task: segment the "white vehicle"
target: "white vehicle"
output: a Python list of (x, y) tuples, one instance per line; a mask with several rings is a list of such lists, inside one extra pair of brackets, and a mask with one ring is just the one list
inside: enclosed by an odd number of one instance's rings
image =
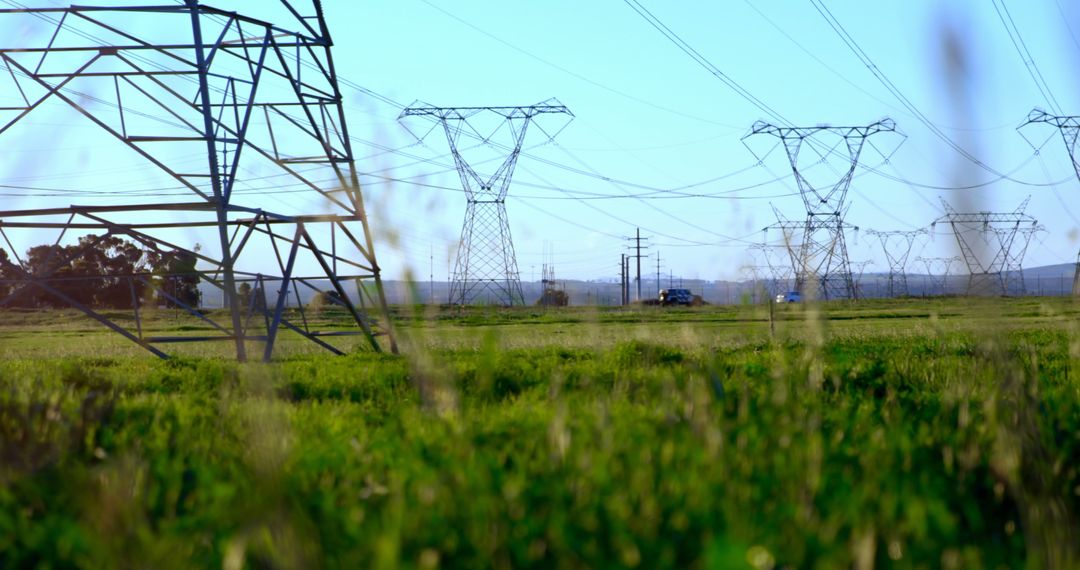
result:
[(776, 303), (797, 303), (801, 302), (801, 293), (797, 291), (790, 291), (786, 293), (777, 294), (776, 299)]

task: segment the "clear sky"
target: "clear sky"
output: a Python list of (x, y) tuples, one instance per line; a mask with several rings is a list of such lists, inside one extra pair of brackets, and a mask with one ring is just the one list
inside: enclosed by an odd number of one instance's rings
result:
[[(741, 139), (765, 113), (677, 48), (622, 0), (503, 2), (471, 0), (323, 0), (341, 78), (403, 105), (418, 100), (441, 106), (527, 105), (556, 96), (576, 117), (552, 144), (539, 135), (528, 139), (506, 202), (523, 279), (538, 278), (545, 250), (551, 250), (559, 278), (613, 278), (625, 237), (641, 226), (666, 273), (708, 279), (739, 278), (741, 266), (754, 262), (746, 247), (781, 236), (760, 231), (775, 221), (772, 206), (793, 220), (804, 215), (785, 154), (775, 149), (760, 164)], [(892, 84), (939, 132), (1011, 181), (972, 164), (927, 127), (861, 62), (809, 0), (699, 2), (639, 2), (732, 81), (794, 125), (864, 125), (890, 116), (907, 138), (886, 165), (875, 149), (888, 153), (903, 139), (891, 134), (876, 135), (864, 155), (852, 184), (847, 221), (863, 230), (924, 228), (942, 214), (939, 195), (966, 210), (1012, 210), (1030, 194), (1029, 210), (1049, 231), (1032, 242), (1025, 266), (1074, 261), (1080, 212), (1076, 178), (1061, 138), (1052, 138), (1038, 155), (1016, 129), (1033, 107), (1055, 107), (1030, 76), (1035, 67), (1064, 114), (1080, 113), (1074, 69), (1080, 57), (1080, 10), (1066, 0), (1011, 0), (983, 1), (827, 1), (833, 16)], [(433, 251), (435, 279), (445, 279), (466, 203), (440, 131), (419, 143), (396, 121), (401, 109), (362, 91), (345, 86), (350, 125), (365, 186), (380, 261), (391, 278), (409, 268), (426, 278)], [(45, 145), (41, 129), (38, 144), (22, 142), (0, 168), (0, 185), (61, 185), (42, 164), (27, 168)], [(884, 259), (875, 242), (860, 232), (849, 244), (852, 260), (874, 260), (868, 271), (885, 270)], [(67, 119), (52, 122), (64, 131), (62, 148), (75, 152), (94, 144), (87, 129)], [(942, 227), (914, 255), (955, 255), (950, 237)], [(945, 53), (948, 38), (954, 38), (969, 73), (952, 83)], [(1057, 132), (1045, 125), (1023, 130), (1037, 146)], [(1034, 68), (1027, 67), (1013, 39), (1030, 53)], [(207, 2), (243, 12), (245, 2)], [(756, 139), (751, 146), (766, 149), (775, 141)], [(1003, 17), (1020, 35), (1010, 39)], [(102, 167), (96, 177), (122, 175)], [(829, 172), (819, 165), (809, 171), (821, 177)], [(23, 196), (20, 206), (42, 200)], [(48, 134), (49, 118), (38, 120)]]

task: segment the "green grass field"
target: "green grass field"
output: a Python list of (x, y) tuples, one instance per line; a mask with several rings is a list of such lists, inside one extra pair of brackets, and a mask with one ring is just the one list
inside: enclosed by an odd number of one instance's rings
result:
[[(231, 363), (228, 344), (177, 345), (178, 358), (160, 362), (138, 347), (71, 313), (0, 312), (0, 567), (433, 568), (437, 567), (966, 568), (1074, 568), (1080, 562), (1080, 306), (1067, 299), (914, 299), (779, 307), (746, 306), (685, 309), (471, 309), (463, 313), (399, 307), (395, 318), (403, 355), (372, 354), (355, 338), (346, 357), (335, 357), (284, 333), (279, 359), (270, 365)], [(146, 323), (147, 330), (189, 335), (205, 332), (199, 322), (162, 311)], [(328, 312), (320, 318), (344, 328), (344, 316)]]

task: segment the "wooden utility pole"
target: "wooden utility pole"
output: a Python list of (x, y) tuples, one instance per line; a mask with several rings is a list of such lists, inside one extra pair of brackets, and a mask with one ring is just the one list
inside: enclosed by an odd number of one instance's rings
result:
[(640, 234), (640, 228), (637, 228), (635, 237), (624, 238), (628, 241), (635, 242), (635, 245), (628, 247), (631, 249), (636, 251), (635, 255), (628, 256), (628, 258), (636, 258), (637, 270), (636, 276), (637, 288), (637, 300), (641, 300), (642, 287), (641, 278), (641, 259), (646, 256), (642, 255), (641, 251), (648, 248), (648, 246), (642, 246), (642, 240), (647, 240), (650, 238), (642, 238)]
[(656, 279), (658, 294), (660, 289), (662, 289), (661, 281), (661, 260), (659, 252), (657, 250), (656, 257)]
[(619, 254), (619, 302), (620, 306), (625, 307), (626, 305), (626, 254)]

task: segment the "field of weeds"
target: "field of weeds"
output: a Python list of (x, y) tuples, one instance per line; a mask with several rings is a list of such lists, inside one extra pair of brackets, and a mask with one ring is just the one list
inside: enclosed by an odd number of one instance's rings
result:
[[(283, 336), (284, 356), (270, 365), (228, 362), (227, 347), (192, 345), (178, 358), (162, 362), (85, 322), (54, 314), (0, 314), (0, 567), (434, 568), (439, 567), (966, 568), (1073, 567), (1080, 562), (1080, 337), (1076, 330), (1079, 308), (1063, 299), (981, 300), (912, 300), (767, 307), (755, 306), (660, 309), (400, 310), (396, 317), (403, 355), (364, 353), (359, 342), (346, 357), (331, 357)], [(198, 325), (164, 312), (146, 326), (171, 331), (197, 330)]]

